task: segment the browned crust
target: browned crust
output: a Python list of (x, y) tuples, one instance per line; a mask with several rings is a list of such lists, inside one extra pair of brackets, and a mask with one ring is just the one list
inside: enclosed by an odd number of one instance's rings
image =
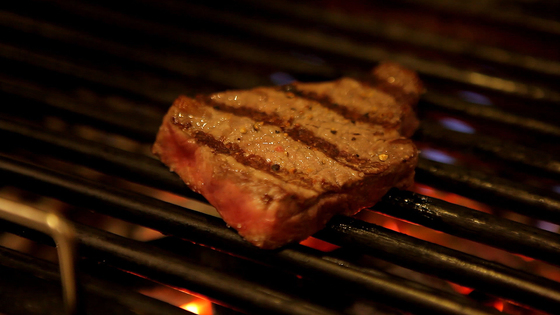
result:
[[(297, 170), (288, 170), (280, 167), (272, 162), (268, 162), (261, 156), (254, 154), (247, 154), (237, 143), (225, 143), (217, 139), (213, 136), (202, 131), (192, 131), (190, 123), (183, 123), (176, 119), (174, 115), (169, 114), (171, 123), (184, 132), (188, 133), (199, 145), (209, 146), (215, 153), (231, 156), (238, 162), (244, 165), (267, 173), (275, 177), (285, 181), (289, 181), (296, 185), (309, 189), (313, 189), (314, 182), (305, 174)], [(269, 115), (250, 108), (235, 108), (213, 101), (209, 101), (205, 98), (200, 97), (196, 99), (191, 99), (185, 96), (181, 96), (173, 103), (173, 107), (193, 109), (197, 106), (210, 106), (217, 110), (225, 111), (237, 115), (245, 117), (252, 117), (256, 122), (255, 117), (262, 122), (268, 123), (275, 122), (282, 125), (285, 122), (276, 115)], [(324, 190), (335, 191), (340, 191), (341, 187), (324, 181), (322, 181), (321, 186)], [(296, 132), (305, 132), (297, 128), (287, 130), (283, 127), (279, 126), (282, 131), (292, 135)], [(311, 142), (314, 136), (309, 136), (310, 138), (301, 139)], [(325, 142), (323, 139), (316, 138)]]
[(362, 171), (367, 174), (375, 174), (383, 171), (386, 167), (384, 163), (374, 162), (370, 159), (362, 158), (357, 154), (351, 154), (348, 152), (340, 149), (337, 145), (317, 136), (310, 130), (298, 124), (293, 124), (293, 118), (285, 119), (275, 114), (269, 114), (250, 108), (241, 106), (237, 107), (230, 106), (211, 99), (208, 97), (199, 96), (196, 100), (202, 105), (212, 107), (216, 110), (230, 113), (237, 116), (250, 118), (257, 122), (261, 122), (265, 124), (277, 126), (280, 132), (286, 133), (293, 139), (301, 142), (307, 145), (311, 148), (319, 150), (329, 157), (345, 166), (358, 171)]
[(400, 107), (402, 111), (400, 133), (406, 137), (410, 137), (415, 132), (419, 125), (419, 122), (416, 116), (416, 107), (421, 95), (424, 91), (424, 87), (420, 79), (416, 73), (394, 62), (384, 62), (372, 70), (370, 75), (364, 78), (362, 82), (372, 87), (392, 96)]
[(379, 125), (386, 129), (398, 129), (401, 134), (406, 137), (410, 137), (418, 127), (419, 123), (416, 117), (416, 105), (424, 89), (422, 84), (416, 73), (397, 64), (392, 62), (385, 62), (374, 68), (370, 74), (359, 80), (362, 84), (391, 96), (395, 101), (401, 110), (401, 114), (400, 121), (390, 122), (387, 117), (375, 115), (365, 114), (334, 102), (329, 96), (315, 93), (298, 89), (296, 84), (290, 84), (280, 87), (279, 90), (284, 92), (291, 97), (295, 96), (307, 99), (315, 102), (324, 107), (337, 113), (353, 122), (359, 121), (373, 125)]
[(263, 122), (264, 124), (273, 125), (283, 128), (290, 126), (293, 122), (293, 118), (289, 119), (285, 119), (281, 117), (276, 114), (270, 114), (259, 111), (255, 109), (243, 106), (233, 107), (211, 99), (211, 96), (197, 96), (196, 99), (202, 105), (212, 107), (217, 110), (230, 113), (237, 116), (244, 117), (248, 117), (252, 119), (257, 122)]
[(371, 116), (367, 113), (363, 114), (346, 106), (340, 105), (335, 102), (327, 95), (320, 95), (314, 92), (299, 90), (295, 84), (290, 84), (280, 87), (280, 90), (308, 100), (315, 102), (328, 109), (338, 114), (354, 123), (357, 121), (367, 123), (373, 125), (380, 125), (387, 129), (395, 129), (399, 126), (399, 122), (392, 123), (388, 122), (385, 118), (372, 115)]

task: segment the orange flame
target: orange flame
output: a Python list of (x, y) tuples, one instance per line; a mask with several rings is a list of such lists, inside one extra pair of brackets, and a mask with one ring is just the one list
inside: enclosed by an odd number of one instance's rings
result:
[(504, 307), (504, 303), (502, 301), (498, 300), (496, 300), (493, 304), (492, 306), (498, 310), (498, 311), (503, 312)]
[(390, 219), (383, 224), (383, 227), (397, 232), (401, 232), (396, 220)]
[(180, 306), (182, 308), (195, 314), (202, 315), (212, 315), (212, 306), (210, 301), (202, 299), (198, 299), (196, 300)]
[(484, 204), (468, 198), (452, 193), (432, 188), (432, 187), (421, 184), (415, 183), (415, 184), (412, 190), (418, 193), (431, 197), (444, 200), (451, 203), (467, 207), (484, 212), (491, 213), (491, 208)]
[(528, 262), (534, 261), (535, 259), (530, 257), (519, 254), (514, 254), (514, 255), (519, 257), (525, 261)]

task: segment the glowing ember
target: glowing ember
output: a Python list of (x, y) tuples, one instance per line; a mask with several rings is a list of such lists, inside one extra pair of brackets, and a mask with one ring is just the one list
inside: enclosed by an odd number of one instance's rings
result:
[(519, 257), (525, 261), (528, 262), (529, 262), (536, 260), (530, 257), (525, 256), (520, 254), (514, 254), (514, 255)]
[(202, 315), (212, 315), (212, 307), (211, 302), (203, 299), (200, 299), (196, 300), (180, 306), (182, 308), (195, 314)]
[(181, 307), (187, 310), (196, 314), (199, 314), (199, 306), (195, 303), (190, 303), (183, 306)]
[(492, 306), (498, 310), (498, 311), (502, 312), (504, 308), (504, 303), (502, 301), (498, 300), (494, 302)]
[(468, 198), (452, 193), (447, 192), (440, 190), (424, 185), (416, 183), (412, 189), (412, 191), (435, 198), (444, 200), (451, 203), (463, 206), (488, 213), (492, 213), (491, 208), (484, 204)]
[(152, 287), (139, 290), (140, 293), (145, 295), (179, 307), (195, 314), (202, 315), (213, 315), (213, 310), (212, 303), (208, 300), (194, 295), (190, 292), (161, 285), (155, 285)]
[(397, 232), (401, 232), (396, 220), (388, 219), (383, 225), (383, 227)]
[(308, 237), (308, 238), (300, 242), (300, 244), (309, 247), (319, 250), (323, 252), (329, 252), (339, 248), (339, 246), (320, 240), (313, 237)]
[(466, 295), (470, 294), (474, 289), (456, 284), (451, 282), (449, 282), (449, 283), (455, 291), (456, 291), (461, 294)]

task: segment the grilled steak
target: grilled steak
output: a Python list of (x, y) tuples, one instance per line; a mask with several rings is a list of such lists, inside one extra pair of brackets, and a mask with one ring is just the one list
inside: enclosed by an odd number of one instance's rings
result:
[(272, 249), (294, 241), (300, 241), (322, 228), (335, 213), (351, 215), (366, 207), (372, 207), (391, 187), (406, 188), (412, 183), (417, 159), (417, 151), (413, 143), (404, 137), (411, 135), (418, 125), (413, 108), (422, 89), (420, 82), (414, 73), (395, 64), (387, 63), (376, 67), (369, 76), (362, 80), (346, 78), (324, 83), (296, 83), (280, 87), (268, 87), (239, 91), (230, 91), (192, 98), (181, 96), (175, 102), (164, 119), (152, 151), (193, 190), (202, 194), (219, 212), (225, 221), (248, 241), (262, 248)]

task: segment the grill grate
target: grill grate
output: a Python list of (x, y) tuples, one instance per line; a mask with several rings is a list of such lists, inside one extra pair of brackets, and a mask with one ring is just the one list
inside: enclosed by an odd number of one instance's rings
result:
[[(146, 154), (165, 110), (177, 95), (275, 84), (282, 80), (328, 80), (343, 75), (359, 75), (384, 59), (392, 59), (418, 71), (428, 88), (419, 105), (423, 125), (414, 137), (422, 150), (439, 149), (448, 162), (438, 162), (424, 153), (417, 170), (417, 182), (484, 202), (493, 215), (416, 193), (393, 190), (372, 211), (539, 260), (559, 275), (560, 239), (557, 234), (530, 225), (543, 220), (560, 224), (560, 145), (558, 78), (560, 74), (560, 44), (552, 4), (536, 1), (529, 11), (523, 1), (508, 0), (454, 4), (428, 0), (412, 4), (401, 0), (398, 5), (357, 1), (329, 1), (327, 5), (309, 2), (245, 0), (226, 5), (213, 1), (101, 1), (25, 0), (6, 4), (0, 9), (0, 89), (5, 105), (0, 111), (0, 136), (8, 140), (0, 151), (1, 185), (20, 188), (34, 194), (56, 198), (81, 211), (85, 209), (153, 229), (184, 241), (172, 240), (177, 247), (198, 248), (190, 243), (205, 245), (204, 251), (240, 266), (241, 272), (222, 267), (209, 268), (204, 258), (192, 262), (187, 254), (174, 253), (157, 243), (148, 244), (77, 223), (81, 263), (97, 262), (173, 287), (188, 290), (239, 311), (258, 314), (361, 314), (356, 305), (368, 305), (381, 313), (498, 314), (496, 310), (468, 297), (377, 270), (363, 261), (373, 257), (513, 302), (506, 311), (522, 314), (554, 313), (560, 306), (560, 279), (497, 263), (353, 218), (336, 217), (315, 237), (341, 247), (329, 254), (297, 244), (277, 251), (263, 251), (250, 247), (220, 219), (150, 197), (153, 188), (204, 202), (156, 160)], [(1, 270), (18, 269), (24, 279), (45, 269), (53, 280), (52, 266), (3, 248), (0, 253)], [(154, 313), (180, 314), (180, 310), (128, 292), (119, 296), (114, 309), (137, 302)], [(80, 177), (84, 167), (106, 175), (95, 176), (118, 182), (142, 184), (142, 194)], [(1, 229), (50, 245), (45, 236), (4, 221)], [(457, 119), (468, 128), (455, 132), (440, 122), (442, 117)], [(521, 213), (524, 225), (501, 217)], [(460, 34), (464, 30), (488, 29), (488, 34)], [(504, 35), (495, 47), (488, 44), (496, 34)], [(417, 28), (419, 21), (431, 21), (435, 24)], [(456, 25), (456, 35), (442, 25)], [(102, 294), (89, 286), (87, 295)], [(18, 268), (15, 260), (31, 268)], [(535, 44), (526, 48), (520, 40)], [(18, 312), (10, 308), (0, 312)]]

